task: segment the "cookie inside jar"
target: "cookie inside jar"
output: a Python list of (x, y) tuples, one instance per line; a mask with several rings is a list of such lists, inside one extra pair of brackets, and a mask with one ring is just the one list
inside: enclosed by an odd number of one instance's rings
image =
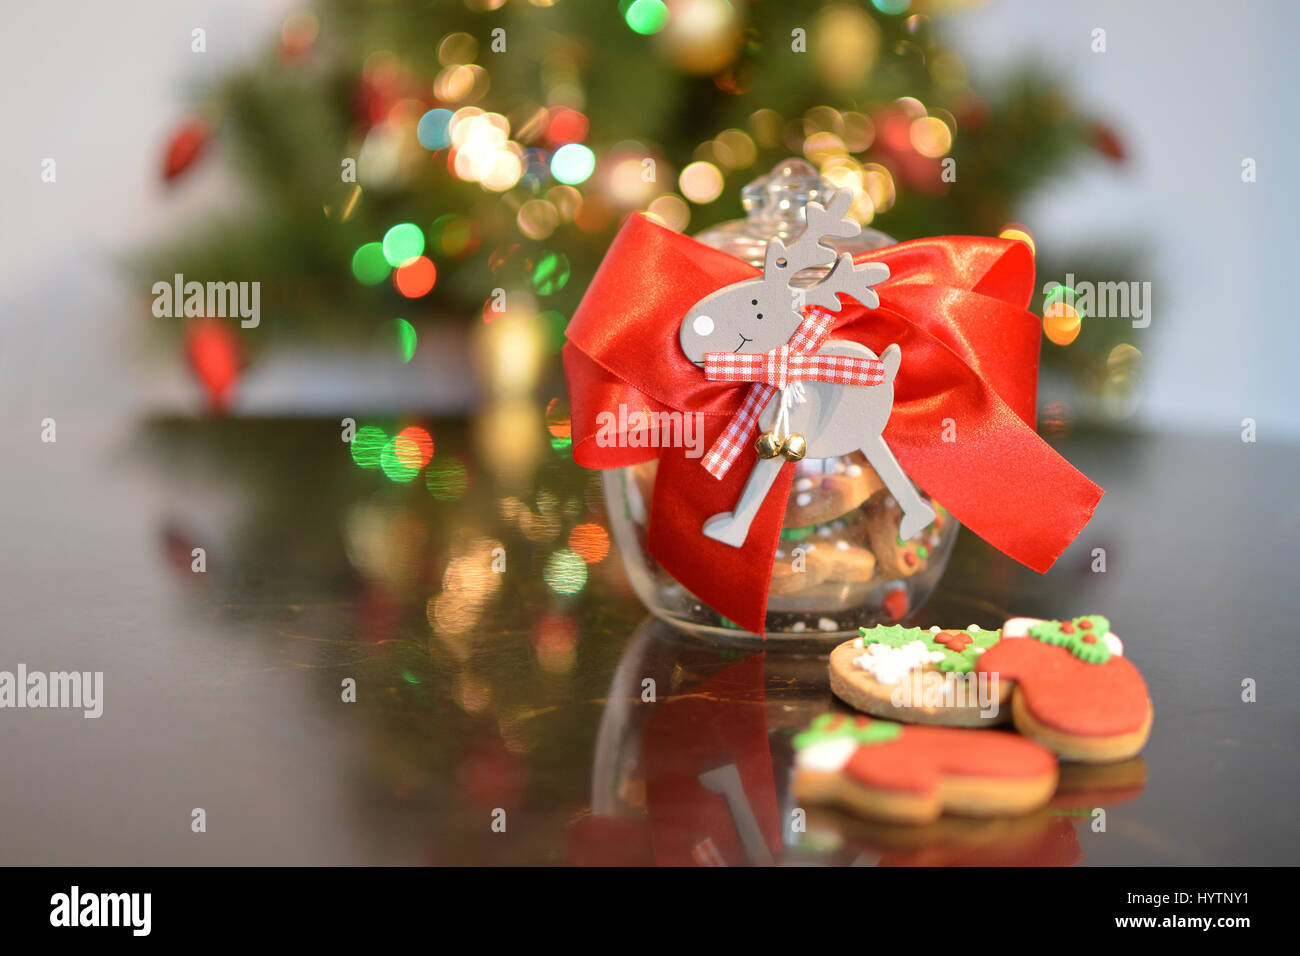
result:
[(767, 614), (775, 630), (790, 633), (847, 633), (868, 623), (891, 623), (902, 619), (926, 598), (950, 549), (956, 523), (937, 502), (926, 498), (935, 510), (936, 520), (908, 541), (898, 535), (902, 509), (860, 452), (844, 457), (797, 463), (773, 567)]
[[(773, 564), (766, 619), (767, 640), (821, 641), (856, 636), (858, 627), (899, 622), (926, 600), (944, 568), (959, 524), (938, 503), (927, 497), (935, 511), (936, 520), (907, 542), (899, 538), (900, 507), (861, 453), (838, 458), (806, 460), (796, 464)], [(611, 528), (633, 588), (654, 613), (679, 627), (726, 638), (747, 639), (748, 633), (702, 603), (663, 570), (649, 554), (647, 544), (648, 522), (658, 464), (653, 461), (605, 473)]]

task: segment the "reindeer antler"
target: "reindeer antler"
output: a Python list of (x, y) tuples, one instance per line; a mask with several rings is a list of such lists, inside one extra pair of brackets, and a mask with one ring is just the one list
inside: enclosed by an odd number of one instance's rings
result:
[(835, 193), (826, 207), (816, 202), (808, 202), (805, 208), (806, 229), (789, 248), (780, 239), (774, 239), (768, 244), (765, 268), (765, 278), (783, 277), (787, 283), (802, 269), (831, 262), (837, 257), (834, 247), (823, 240), (830, 238), (850, 238), (859, 234), (861, 227), (846, 216), (853, 197), (849, 190), (842, 189)]
[(768, 244), (764, 273), (765, 280), (784, 280), (788, 286), (800, 270), (834, 261), (835, 265), (819, 282), (805, 290), (797, 290), (806, 305), (820, 306), (836, 312), (840, 307), (838, 293), (847, 294), (870, 308), (878, 308), (879, 300), (871, 286), (888, 278), (888, 267), (880, 263), (854, 264), (848, 252), (837, 256), (834, 247), (824, 240), (831, 238), (852, 238), (860, 234), (861, 226), (846, 216), (853, 199), (850, 190), (842, 189), (833, 194), (827, 207), (812, 201), (806, 205), (807, 228), (788, 249), (778, 238)]
[(805, 291), (804, 300), (806, 305), (822, 307), (838, 313), (840, 307), (839, 292), (848, 295), (869, 308), (877, 308), (879, 304), (878, 296), (871, 286), (888, 278), (890, 269), (883, 263), (864, 263), (856, 266), (848, 253), (842, 253), (828, 274), (819, 282)]

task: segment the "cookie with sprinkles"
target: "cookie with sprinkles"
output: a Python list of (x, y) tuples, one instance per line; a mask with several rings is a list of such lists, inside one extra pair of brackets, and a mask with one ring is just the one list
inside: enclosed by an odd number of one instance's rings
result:
[(1118, 762), (1136, 756), (1147, 743), (1153, 719), (1153, 708), (1145, 682), (1135, 666), (1124, 655), (1123, 641), (1111, 631), (1109, 621), (1099, 614), (1063, 620), (1012, 618), (1002, 627), (1002, 639), (976, 662), (975, 671), (1013, 685), (1010, 710), (1016, 730), (1051, 749), (1063, 759), (1091, 763)]
[(1003, 817), (1030, 813), (1046, 805), (1056, 788), (1058, 768), (1054, 754), (1030, 740), (1008, 732), (928, 726), (908, 726), (861, 716), (828, 714), (818, 718), (807, 731), (795, 737), (794, 795), (800, 802), (836, 806), (870, 819), (903, 824), (928, 824), (945, 814), (982, 817)]
[(902, 511), (896, 500), (885, 490), (876, 495), (867, 503), (863, 525), (871, 549), (877, 559), (879, 570), (888, 578), (904, 578), (913, 576), (925, 570), (933, 553), (941, 541), (940, 531), (950, 519), (943, 508), (933, 502), (936, 514), (934, 521), (911, 539), (903, 540), (898, 534)]
[(962, 630), (933, 628), (929, 630), (894, 625), (860, 629), (860, 636), (833, 649), (829, 662), (831, 692), (855, 709), (874, 716), (913, 723), (980, 728), (1008, 722), (1010, 689), (998, 679), (974, 673), (976, 661), (999, 641), (1000, 631), (980, 629), (976, 624)]

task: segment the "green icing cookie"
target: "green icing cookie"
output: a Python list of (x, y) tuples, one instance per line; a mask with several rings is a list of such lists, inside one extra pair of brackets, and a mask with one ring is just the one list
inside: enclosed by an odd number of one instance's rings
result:
[(807, 730), (796, 735), (793, 742), (795, 748), (799, 749), (849, 736), (856, 740), (859, 744), (871, 744), (887, 742), (898, 736), (902, 727), (896, 723), (873, 719), (863, 727), (855, 719), (836, 714), (824, 714), (816, 719)]
[(947, 672), (968, 673), (973, 669), (979, 655), (976, 650), (985, 650), (999, 642), (1001, 630), (958, 631), (967, 634), (973, 639), (961, 650), (957, 651), (935, 640), (937, 633), (915, 627), (909, 628), (896, 625), (859, 628), (864, 644), (883, 643), (892, 647), (900, 647), (917, 640), (922, 641), (928, 650), (942, 652), (945, 657), (935, 665), (939, 670)]
[[(1077, 658), (1088, 663), (1103, 664), (1110, 660), (1111, 653), (1103, 638), (1110, 630), (1108, 619), (1100, 615), (1086, 615), (1067, 622), (1053, 620), (1030, 626), (1028, 636), (1040, 641), (1065, 648)], [(1071, 627), (1068, 631), (1063, 629), (1067, 623)]]

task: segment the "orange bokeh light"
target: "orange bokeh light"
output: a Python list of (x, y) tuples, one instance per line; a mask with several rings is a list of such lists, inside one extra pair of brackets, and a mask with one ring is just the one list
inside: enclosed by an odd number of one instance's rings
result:
[(395, 271), (393, 281), (398, 291), (407, 298), (416, 298), (426, 295), (434, 286), (437, 274), (436, 267), (430, 259), (424, 256), (419, 256), (406, 262)]
[(588, 564), (599, 563), (608, 555), (610, 547), (608, 534), (603, 527), (594, 523), (586, 523), (576, 526), (569, 535), (569, 548)]

